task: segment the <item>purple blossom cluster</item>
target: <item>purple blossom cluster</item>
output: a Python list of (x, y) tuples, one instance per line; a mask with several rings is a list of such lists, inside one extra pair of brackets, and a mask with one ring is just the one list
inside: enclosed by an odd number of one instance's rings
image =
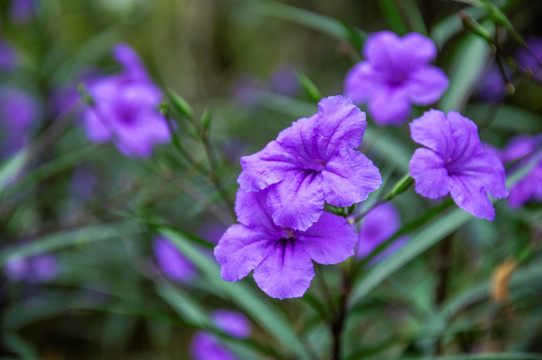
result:
[(411, 111), (411, 104), (422, 105), (430, 105), (439, 99), (448, 86), (448, 80), (444, 72), (439, 68), (427, 64), (436, 57), (437, 52), (435, 44), (429, 39), (417, 33), (411, 33), (401, 37), (389, 31), (383, 31), (369, 35), (364, 48), (363, 54), (366, 61), (361, 62), (353, 67), (346, 76), (344, 84), (344, 94), (357, 103), (368, 103), (368, 109), (369, 113), (377, 124), (382, 125), (394, 124), (399, 125), (407, 119)]
[(479, 138), (478, 129), (475, 123), (456, 112), (450, 111), (447, 116), (443, 112), (436, 110), (430, 110), (410, 124), (411, 136), (415, 142), (426, 147), (417, 149), (412, 156), (410, 163), (410, 172), (415, 181), (415, 189), (420, 195), (433, 199), (445, 196), (449, 193), (459, 207), (477, 217), (493, 221), (496, 212), (487, 194), (497, 199), (507, 197), (508, 193), (505, 184), (505, 172), (501, 161), (493, 154), (485, 150)]
[(542, 83), (542, 38), (534, 37), (530, 37), (526, 42), (527, 48), (523, 48), (518, 50), (516, 54), (516, 60), (521, 70), (528, 73), (532, 74), (534, 80)]
[[(199, 331), (193, 338), (190, 348), (191, 355), (194, 360), (234, 360), (238, 358), (229, 350), (223, 346), (214, 334), (204, 331)], [(214, 325), (225, 333), (233, 337), (241, 339), (245, 339), (249, 337), (252, 329), (249, 320), (242, 314), (236, 311), (224, 310), (215, 310), (211, 316)]]
[(318, 105), (318, 113), (308, 118), (300, 119), (284, 130), (262, 150), (252, 155), (241, 158), (242, 171), (238, 179), (240, 188), (237, 194), (235, 210), (240, 224), (231, 226), (222, 237), (213, 253), (221, 266), (221, 277), (228, 281), (238, 281), (254, 270), (254, 278), (259, 287), (270, 296), (281, 299), (302, 296), (307, 290), (314, 275), (312, 261), (322, 264), (335, 264), (343, 261), (354, 253), (357, 235), (344, 218), (323, 211), (325, 202), (337, 206), (349, 206), (366, 199), (369, 193), (381, 186), (380, 172), (366, 156), (354, 150), (360, 145), (366, 125), (365, 116), (350, 100), (341, 96), (323, 98)]
[(149, 157), (155, 144), (168, 142), (171, 136), (166, 120), (159, 112), (159, 108), (162, 98), (160, 90), (153, 84), (137, 54), (127, 44), (120, 44), (115, 47), (113, 54), (117, 61), (123, 65), (124, 71), (120, 74), (111, 76), (95, 81), (89, 85), (88, 90), (94, 104), (86, 110), (84, 117), (86, 131), (90, 140), (96, 142), (113, 141), (119, 150), (127, 156)]

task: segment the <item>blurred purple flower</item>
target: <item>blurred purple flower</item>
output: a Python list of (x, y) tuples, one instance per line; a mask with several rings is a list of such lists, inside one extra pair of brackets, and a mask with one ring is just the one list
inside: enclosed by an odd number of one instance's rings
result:
[(234, 81), (232, 85), (232, 91), (233, 95), (237, 102), (244, 106), (248, 107), (252, 107), (257, 106), (261, 98), (261, 91), (263, 87), (260, 80), (253, 76), (241, 76)]
[(542, 38), (535, 37), (531, 37), (525, 42), (530, 51), (524, 48), (519, 49), (516, 53), (516, 60), (521, 70), (525, 72), (530, 72), (533, 76), (534, 80), (542, 83)]
[(298, 91), (299, 87), (299, 82), (296, 75), (294, 68), (286, 66), (284, 66), (277, 69), (272, 75), (269, 81), (269, 85), (274, 92), (287, 96), (292, 96)]
[(37, 283), (46, 282), (52, 280), (58, 276), (60, 269), (57, 259), (53, 256), (48, 254), (40, 254), (28, 257), (13, 257), (6, 263), (5, 270), (5, 274), (8, 279), (13, 282), (20, 281), (24, 281), (30, 283)]
[(13, 87), (4, 86), (0, 88), (0, 128), (5, 135), (3, 139), (2, 152), (5, 155), (9, 155), (21, 149), (27, 141), (30, 133), (36, 125), (38, 120), (40, 108), (39, 104), (35, 99), (24, 92)]
[(370, 114), (379, 125), (393, 124), (398, 125), (408, 118), (411, 110), (411, 104), (428, 105), (437, 101), (448, 87), (448, 80), (445, 74), (441, 69), (427, 64), (436, 57), (436, 48), (432, 40), (416, 33), (410, 33), (401, 38), (388, 30), (369, 35), (363, 53), (366, 60), (354, 66), (346, 76), (344, 86), (344, 94), (357, 103), (368, 103), (368, 109)]
[(0, 39), (0, 71), (4, 71), (7, 72), (12, 70), (15, 68), (17, 61), (17, 54), (14, 48), (6, 42)]
[(170, 134), (165, 118), (158, 111), (162, 98), (160, 91), (151, 81), (136, 53), (128, 45), (120, 44), (114, 48), (114, 56), (124, 67), (124, 72), (118, 75), (103, 78), (88, 86), (88, 90), (95, 103), (93, 107), (89, 107), (85, 113), (85, 127), (90, 140), (96, 142), (114, 141), (118, 149), (127, 156), (150, 157), (154, 144), (169, 142)]
[[(387, 202), (376, 207), (366, 214), (363, 220), (359, 234), (359, 240), (356, 253), (358, 257), (365, 257), (372, 253), (378, 246), (387, 240), (399, 229), (401, 224), (399, 212), (391, 203)], [(409, 237), (402, 237), (397, 239), (384, 251), (374, 259), (378, 261), (390, 255), (404, 245)]]
[[(194, 337), (191, 344), (191, 354), (193, 359), (198, 360), (234, 360), (238, 358), (224, 347), (214, 335), (204, 331), (199, 331)], [(230, 336), (242, 339), (249, 338), (251, 331), (251, 325), (247, 318), (239, 312), (226, 310), (216, 310), (212, 315), (212, 320), (215, 326), (216, 326)]]
[(177, 281), (188, 281), (196, 275), (196, 271), (193, 265), (177, 248), (170, 240), (164, 237), (159, 237), (155, 239), (153, 246), (154, 255), (161, 270), (170, 278)]
[(477, 217), (493, 221), (495, 215), (495, 211), (491, 202), (488, 198), (488, 194), (495, 198), (505, 198), (508, 194), (505, 184), (505, 173), (504, 168), (500, 160), (492, 154), (485, 152), (478, 135), (478, 129), (475, 123), (456, 112), (450, 111), (447, 117), (442, 111), (430, 110), (419, 118), (410, 123), (411, 135), (415, 142), (427, 148), (417, 148), (410, 162), (410, 172), (415, 181), (416, 192), (425, 197), (433, 199), (442, 197), (450, 193), (456, 204), (464, 210)]
[(497, 65), (492, 65), (485, 73), (482, 78), (474, 94), (476, 98), (482, 101), (489, 102), (499, 102), (505, 99), (506, 95), (506, 84), (502, 74)]
[(502, 158), (505, 163), (509, 162), (518, 161), (515, 167), (524, 165), (533, 160), (535, 156), (538, 157), (534, 166), (525, 176), (510, 189), (509, 203), (512, 208), (516, 209), (530, 201), (542, 201), (542, 134), (533, 136), (523, 135), (513, 138), (502, 152)]
[(264, 149), (254, 154), (241, 158), (242, 171), (237, 180), (242, 190), (249, 191), (269, 190), (267, 200), (273, 220), (277, 225), (302, 230), (308, 229), (322, 215), (325, 202), (338, 206), (348, 206), (366, 199), (369, 193), (378, 188), (382, 183), (379, 171), (365, 155), (355, 150), (360, 144), (366, 127), (365, 115), (347, 98), (340, 96), (323, 98), (318, 105), (319, 112), (309, 118), (302, 118), (280, 133), (275, 141), (271, 141)]
[(199, 232), (200, 237), (214, 244), (217, 244), (219, 240), (226, 230), (227, 226), (219, 222), (207, 221), (200, 227)]
[(231, 226), (222, 237), (214, 251), (215, 256), (221, 267), (221, 277), (227, 281), (237, 281), (246, 276), (254, 269), (253, 277), (260, 288), (268, 295), (279, 299), (301, 297), (309, 287), (314, 274), (312, 261), (325, 265), (339, 263), (355, 253), (353, 249), (357, 241), (357, 235), (343, 217), (324, 212), (313, 226), (304, 231), (278, 226), (272, 221), (270, 208), (267, 204), (267, 190), (256, 192), (246, 192), (240, 189), (237, 194), (235, 209), (240, 224)]
[(20, 23), (25, 23), (31, 20), (34, 14), (36, 6), (35, 0), (11, 0), (9, 11), (9, 16), (12, 21)]

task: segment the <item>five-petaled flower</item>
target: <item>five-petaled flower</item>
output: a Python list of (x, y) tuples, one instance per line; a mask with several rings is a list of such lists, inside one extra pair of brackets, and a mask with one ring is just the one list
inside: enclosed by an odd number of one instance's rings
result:
[(284, 130), (262, 150), (254, 154), (241, 158), (242, 171), (238, 179), (241, 190), (252, 192), (267, 189), (267, 201), (273, 221), (279, 226), (302, 230), (306, 230), (319, 219), (323, 212), (325, 202), (335, 206), (348, 206), (366, 199), (369, 193), (378, 188), (382, 182), (379, 171), (367, 157), (354, 149), (360, 145), (366, 126), (365, 114), (348, 99), (341, 96), (323, 98), (318, 105), (318, 113), (308, 118), (300, 119)]
[(456, 204), (461, 208), (475, 216), (489, 220), (494, 220), (495, 211), (487, 195), (497, 198), (505, 198), (508, 194), (505, 184), (505, 172), (502, 163), (496, 156), (485, 151), (478, 135), (478, 129), (475, 123), (456, 112), (450, 111), (447, 116), (442, 111), (430, 110), (410, 124), (412, 139), (417, 143), (426, 147), (417, 149), (413, 155), (410, 164), (410, 172), (415, 181), (415, 189), (420, 195), (433, 199), (442, 197), (450, 193)]
[(93, 106), (88, 108), (85, 113), (85, 126), (88, 137), (95, 142), (103, 142), (113, 140), (120, 151), (126, 155), (131, 156), (150, 157), (154, 143), (163, 143), (170, 140), (170, 132), (165, 118), (159, 113), (158, 108), (162, 98), (160, 90), (152, 83), (136, 53), (128, 45), (120, 44), (114, 48), (114, 56), (124, 67), (125, 71), (121, 74), (104, 78), (95, 82), (89, 86), (88, 90), (94, 102)]
[(267, 190), (256, 192), (248, 192), (238, 190), (235, 209), (240, 224), (231, 226), (222, 237), (214, 251), (215, 256), (221, 267), (221, 277), (228, 281), (238, 281), (254, 270), (253, 276), (257, 284), (268, 295), (279, 299), (301, 297), (309, 287), (314, 274), (312, 260), (318, 263), (328, 265), (342, 262), (355, 253), (353, 249), (358, 239), (356, 234), (344, 218), (326, 212), (322, 214), (314, 225), (305, 231), (296, 230), (286, 227), (277, 226), (271, 217), (271, 210), (267, 203)]
[(346, 76), (344, 86), (344, 94), (357, 103), (368, 103), (368, 109), (370, 114), (379, 125), (393, 124), (399, 124), (408, 118), (411, 110), (411, 104), (426, 105), (433, 103), (439, 99), (448, 86), (448, 80), (445, 74), (441, 69), (427, 64), (436, 57), (436, 47), (431, 40), (417, 33), (410, 33), (401, 38), (388, 30), (369, 35), (363, 53), (366, 60), (354, 66)]

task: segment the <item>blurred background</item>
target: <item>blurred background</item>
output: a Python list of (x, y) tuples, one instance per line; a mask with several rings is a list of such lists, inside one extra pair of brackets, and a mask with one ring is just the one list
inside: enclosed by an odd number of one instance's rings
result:
[[(251, 341), (240, 341), (224, 335), (219, 340), (240, 358), (302, 358), (291, 354), (266, 322), (247, 313), (246, 302), (228, 293), (228, 283), (215, 280), (212, 248), (228, 226), (236, 222), (231, 210), (242, 156), (256, 152), (293, 121), (317, 112), (313, 97), (342, 94), (345, 73), (359, 60), (366, 34), (387, 29), (402, 35), (415, 30), (431, 37), (440, 51), (435, 64), (443, 68), (452, 83), (437, 108), (460, 111), (478, 124), (482, 141), (501, 149), (515, 136), (542, 134), (542, 85), (533, 74), (522, 70), (517, 60), (522, 47), (515, 33), (526, 39), (542, 39), (542, 3), (534, 0), (491, 1), (511, 23), (498, 24), (483, 1), (307, 0), (301, 1), (219, 0), (78, 0), (4, 0), (0, 2), (0, 304), (1, 358), (82, 359), (189, 359), (193, 335), (202, 328), (200, 320), (214, 310), (223, 308), (246, 313), (252, 325)], [(344, 359), (394, 359), (446, 354), (517, 351), (542, 353), (542, 206), (534, 201), (514, 211), (505, 200), (496, 203), (497, 219), (492, 223), (472, 218), (465, 219), (421, 255), (404, 261), (402, 271), (391, 273), (351, 308), (344, 335)], [(194, 119), (187, 119), (169, 99), (180, 142), (197, 163), (208, 164), (209, 150), (216, 161), (215, 174), (221, 180), (230, 203), (224, 200), (210, 179), (177, 154), (173, 143), (157, 147), (152, 158), (144, 161), (124, 156), (111, 143), (95, 144), (87, 139), (82, 123), (85, 107), (76, 86), (122, 70), (110, 54), (117, 43), (130, 44), (140, 56), (154, 82), (165, 92), (175, 93), (191, 105)], [(316, 358), (329, 359), (330, 334), (323, 319), (327, 310), (318, 311), (328, 286), (332, 294), (340, 294), (338, 267), (317, 267), (317, 273), (328, 285), (314, 283), (304, 299), (279, 301), (265, 297), (250, 277), (241, 283), (267, 312), (282, 316)], [(408, 162), (415, 147), (406, 124), (380, 129), (370, 119), (361, 149), (377, 164), (384, 178), (383, 193), (408, 171)], [(419, 197), (412, 189), (393, 201), (404, 224), (416, 219), (439, 204)], [(165, 236), (158, 225), (167, 225), (180, 231), (192, 246), (184, 257), (159, 241)], [(497, 44), (490, 44), (461, 23), (460, 11), (490, 30)], [(202, 144), (196, 134), (205, 127), (208, 144)], [(427, 108), (415, 107), (411, 118), (421, 115)], [(457, 220), (449, 214), (434, 226)], [(364, 274), (372, 274), (373, 265), (364, 264)], [(498, 55), (504, 68), (496, 67)]]

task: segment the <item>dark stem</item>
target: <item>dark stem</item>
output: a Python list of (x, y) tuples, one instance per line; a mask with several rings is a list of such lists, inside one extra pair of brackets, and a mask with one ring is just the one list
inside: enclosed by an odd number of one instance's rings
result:
[(350, 274), (343, 270), (343, 279), (342, 290), (341, 295), (339, 301), (338, 310), (335, 318), (331, 324), (331, 328), (333, 340), (333, 345), (332, 360), (340, 360), (341, 356), (341, 339), (344, 327), (344, 325), (347, 313), (347, 301), (351, 291), (351, 278)]
[[(438, 282), (435, 291), (435, 303), (437, 309), (441, 307), (447, 299), (451, 269), (450, 265), (452, 254), (452, 238), (453, 234), (450, 234), (441, 241), (438, 250), (438, 262), (437, 266), (438, 278)], [(441, 354), (442, 350), (442, 339), (438, 338), (436, 345), (436, 355)]]

